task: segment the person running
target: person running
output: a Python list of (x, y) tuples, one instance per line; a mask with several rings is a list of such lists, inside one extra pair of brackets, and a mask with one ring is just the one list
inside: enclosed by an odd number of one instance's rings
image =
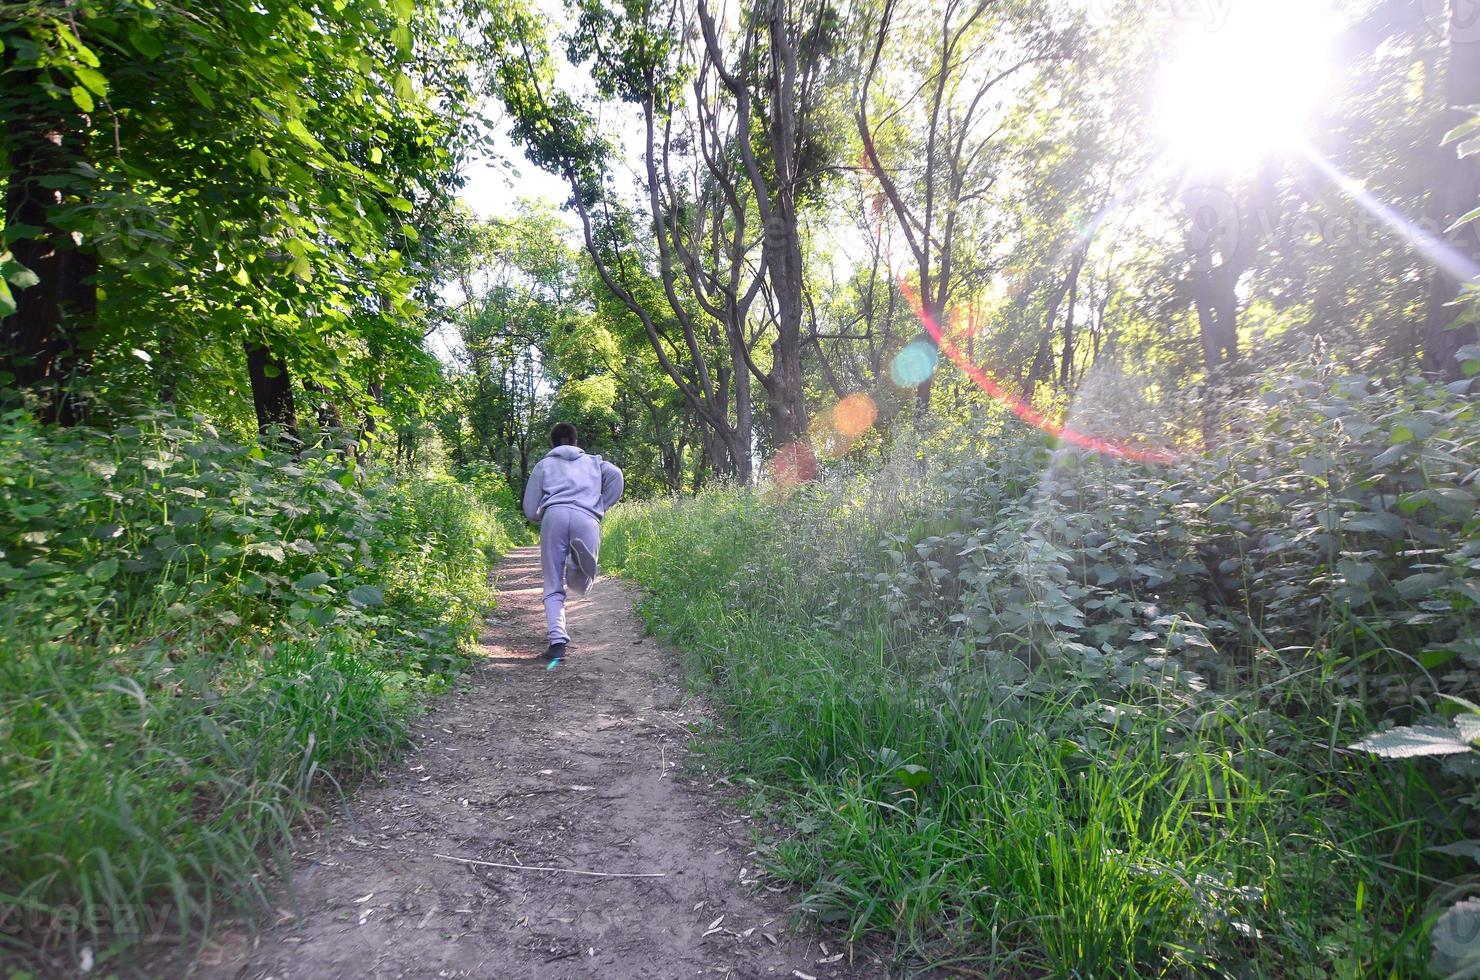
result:
[(557, 666), (564, 657), (569, 640), (564, 609), (568, 587), (577, 597), (584, 596), (597, 578), (600, 543), (600, 522), (606, 510), (620, 499), (625, 485), (621, 469), (597, 455), (586, 454), (578, 445), (579, 435), (575, 425), (559, 422), (550, 432), (551, 450), (533, 467), (524, 491), (523, 508), (527, 519), (539, 524), (544, 604), (547, 621), (549, 646), (544, 656), (549, 668)]

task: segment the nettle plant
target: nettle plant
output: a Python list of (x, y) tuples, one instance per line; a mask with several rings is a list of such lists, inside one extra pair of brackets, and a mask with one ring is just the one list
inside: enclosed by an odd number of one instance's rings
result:
[(1476, 515), (1476, 482), (1480, 469), (1480, 419), (1459, 385), (1443, 388), (1415, 382), (1397, 389), (1328, 372), (1271, 380), (1231, 410), (1235, 435), (1220, 454), (1188, 453), (1170, 465), (1156, 466), (1050, 446), (1036, 433), (1020, 431), (989, 440), (980, 451), (930, 473), (930, 486), (905, 502), (855, 570), (842, 572), (859, 610), (881, 602), (906, 634), (945, 633), (964, 647), (1015, 654), (1031, 661), (1063, 657), (1129, 683), (1147, 664), (1191, 690), (1207, 684), (1227, 689), (1275, 674), (1317, 672), (1365, 703), (1400, 713), (1431, 706), (1441, 692), (1463, 693), (1480, 677), (1480, 519)]
[[(19, 410), (0, 420), (0, 593), (16, 635), (49, 645), (110, 638), (135, 649), (186, 632), (232, 640), (308, 641), (330, 630), (392, 641), (398, 670), (431, 675), (453, 669), (457, 646), (478, 613), (455, 563), (503, 535), (501, 529), (476, 525), (475, 492), (450, 480), (424, 486), (385, 480), (338, 449), (305, 449), (294, 455), (223, 437), (208, 423), (161, 415), (142, 417), (107, 434), (82, 428), (42, 431)], [(481, 599), (481, 582), (471, 592)]]
[[(1394, 760), (1423, 758), (1436, 760), (1448, 777), (1468, 787), (1455, 803), (1464, 810), (1456, 821), (1474, 834), (1476, 813), (1480, 811), (1480, 704), (1449, 695), (1445, 700), (1458, 711), (1446, 726), (1437, 724), (1395, 727), (1366, 737), (1352, 747)], [(1436, 894), (1436, 902), (1443, 907), (1429, 934), (1433, 951), (1432, 970), (1446, 976), (1473, 976), (1480, 972), (1480, 877), (1473, 874), (1447, 883)], [(1473, 836), (1433, 847), (1433, 852), (1480, 863), (1480, 837)]]
[(222, 438), (212, 426), (163, 416), (140, 419), (107, 435), (82, 428), (40, 433), (19, 410), (6, 417), (3, 433), (4, 549), (0, 574), (24, 624), (58, 640), (83, 631), (127, 632), (134, 617), (205, 621), (230, 629), (280, 623), (308, 630), (384, 603), (383, 590), (365, 577), (375, 558), (378, 510), (364, 491), (354, 463), (335, 452), (306, 452), (297, 458)]

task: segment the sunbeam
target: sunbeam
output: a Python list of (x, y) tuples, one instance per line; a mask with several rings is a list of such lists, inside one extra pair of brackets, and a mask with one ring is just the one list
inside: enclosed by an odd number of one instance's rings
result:
[(1480, 278), (1480, 266), (1432, 233), (1424, 229), (1375, 197), (1356, 180), (1344, 173), (1326, 158), (1312, 148), (1306, 147), (1303, 154), (1342, 190), (1371, 214), (1409, 242), (1427, 259), (1453, 278), (1463, 282)]

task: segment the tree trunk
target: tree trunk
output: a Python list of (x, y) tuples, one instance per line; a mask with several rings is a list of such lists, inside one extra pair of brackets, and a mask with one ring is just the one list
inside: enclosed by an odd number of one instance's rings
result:
[(732, 376), (734, 389), (735, 422), (731, 437), (732, 446), (731, 450), (735, 481), (748, 486), (753, 479), (753, 462), (750, 444), (753, 437), (754, 427), (754, 412), (751, 374), (745, 361), (744, 340), (737, 329), (732, 328), (728, 346), (732, 364), (730, 372)]
[(1064, 324), (1062, 334), (1062, 346), (1059, 379), (1060, 388), (1066, 391), (1070, 389), (1073, 383), (1073, 364), (1075, 348), (1074, 318), (1078, 295), (1078, 277), (1079, 263), (1076, 263), (1075, 273), (1072, 278), (1069, 293), (1067, 298)]
[[(1454, 355), (1460, 348), (1477, 342), (1477, 325), (1472, 322), (1449, 329), (1463, 311), (1454, 304), (1461, 291), (1462, 280), (1450, 270), (1436, 267), (1431, 278), (1423, 339), (1423, 365), (1425, 372), (1447, 381), (1462, 377), (1461, 365)], [(1469, 13), (1465, 0), (1451, 0), (1451, 30), (1444, 86), (1446, 107), (1442, 128), (1446, 131), (1470, 119), (1480, 98), (1480, 43), (1458, 27)], [(1438, 148), (1430, 206), (1442, 229), (1448, 227), (1459, 217), (1480, 204), (1480, 156), (1460, 158), (1454, 145)], [(1480, 222), (1471, 221), (1444, 236), (1447, 244), (1472, 265), (1480, 264)]]
[(275, 425), (293, 444), (298, 442), (296, 410), (289, 372), (285, 362), (263, 343), (248, 342), (244, 345), (253, 400), (259, 431), (265, 435)]
[[(65, 423), (75, 420), (76, 406), (65, 390), (69, 379), (81, 371), (84, 354), (79, 338), (95, 319), (97, 256), (90, 251), (90, 243), (80, 243), (55, 223), (65, 202), (63, 189), (45, 185), (60, 180), (77, 181), (76, 171), (85, 154), (86, 121), (74, 113), (47, 111), (50, 104), (65, 105), (64, 96), (51, 100), (33, 100), (6, 122), (10, 170), (5, 191), (5, 223), (8, 227), (35, 226), (36, 235), (17, 238), (10, 246), (14, 259), (37, 276), (37, 284), (13, 290), (17, 309), (0, 324), (0, 372), (11, 375), (10, 385), (40, 393), (46, 401), (45, 417)], [(23, 90), (38, 90), (44, 80), (35, 72), (23, 72), (9, 82)], [(15, 55), (7, 50), (5, 61), (7, 70)]]

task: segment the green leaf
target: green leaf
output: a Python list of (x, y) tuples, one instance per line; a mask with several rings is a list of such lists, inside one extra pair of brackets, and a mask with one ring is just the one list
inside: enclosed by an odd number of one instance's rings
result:
[(39, 284), (40, 280), (38, 275), (33, 271), (19, 262), (12, 260), (0, 261), (0, 271), (4, 271), (4, 277), (12, 285), (18, 288), (29, 288)]
[(931, 771), (925, 767), (915, 764), (906, 764), (898, 768), (894, 774), (900, 783), (910, 789), (917, 790), (929, 784), (933, 778)]
[(104, 75), (94, 68), (83, 66), (74, 66), (73, 71), (74, 76), (82, 86), (98, 97), (106, 97), (108, 85)]
[(393, 7), (395, 15), (400, 21), (408, 21), (413, 17), (415, 10), (415, 0), (393, 0)]
[(307, 592), (321, 587), (329, 582), (332, 576), (323, 571), (314, 571), (303, 576), (294, 583), (294, 590), (302, 592)]
[(186, 86), (198, 102), (208, 109), (213, 110), (215, 109), (214, 99), (212, 97), (197, 80), (192, 77), (187, 76), (185, 80)]
[[(7, 246), (20, 239), (33, 239), (42, 237), (45, 229), (40, 226), (18, 222), (5, 225), (3, 236), (0, 240)], [(7, 261), (13, 261), (13, 257), (7, 252), (0, 255), (0, 273), (4, 272)]]
[(1430, 726), (1408, 727), (1404, 726), (1371, 735), (1352, 745), (1351, 749), (1365, 751), (1386, 758), (1408, 758), (1465, 753), (1473, 750), (1472, 745), (1453, 729)]
[(1393, 538), (1401, 537), (1404, 529), (1402, 519), (1396, 515), (1385, 512), (1373, 512), (1371, 513), (1349, 514), (1343, 518), (1342, 525), (1346, 529), (1356, 531), (1371, 531)]
[(413, 42), (412, 34), (408, 25), (400, 24), (391, 32), (391, 39), (399, 54), (404, 57), (408, 57), (412, 54)]
[(1397, 592), (1406, 599), (1413, 599), (1425, 595), (1448, 584), (1450, 578), (1447, 574), (1439, 572), (1421, 572), (1409, 576), (1399, 581), (1395, 585)]
[(120, 561), (116, 558), (108, 558), (97, 563), (88, 569), (87, 575), (90, 580), (97, 582), (104, 582), (110, 580), (117, 573)]
[(288, 132), (305, 145), (313, 149), (322, 149), (322, 144), (317, 140), (300, 119), (295, 117), (287, 120), (284, 125)]
[(1466, 857), (1480, 864), (1480, 840), (1471, 839), (1458, 841), (1448, 844), (1428, 848), (1431, 851), (1457, 857)]
[(266, 555), (279, 563), (285, 559), (285, 551), (280, 542), (253, 542), (246, 547), (249, 553)]
[(95, 106), (92, 95), (84, 88), (80, 86), (74, 86), (69, 90), (73, 101), (82, 112), (87, 113), (94, 112)]
[(382, 590), (372, 585), (358, 585), (347, 594), (351, 602), (360, 608), (384, 605), (384, 598)]
[(2, 279), (0, 279), (0, 317), (9, 316), (15, 312), (17, 308), (13, 295), (8, 284)]
[(1466, 377), (1472, 377), (1480, 372), (1480, 343), (1462, 346), (1455, 354), (1455, 358), (1461, 362), (1461, 368)]
[(269, 160), (265, 153), (259, 147), (253, 147), (248, 151), (247, 162), (260, 176), (270, 179), (271, 175)]
[(1417, 658), (1424, 668), (1431, 670), (1441, 666), (1457, 658), (1461, 654), (1458, 650), (1443, 648), (1434, 648), (1423, 651)]
[(1475, 208), (1456, 219), (1446, 230), (1446, 232), (1451, 232), (1458, 228), (1475, 220), (1480, 217), (1480, 208)]
[(145, 28), (135, 31), (131, 31), (128, 36), (130, 42), (139, 53), (149, 60), (154, 60), (164, 51), (162, 42), (154, 31)]
[(198, 523), (205, 518), (207, 511), (203, 508), (191, 506), (184, 506), (174, 509), (171, 513), (171, 523), (180, 526), (190, 526)]

